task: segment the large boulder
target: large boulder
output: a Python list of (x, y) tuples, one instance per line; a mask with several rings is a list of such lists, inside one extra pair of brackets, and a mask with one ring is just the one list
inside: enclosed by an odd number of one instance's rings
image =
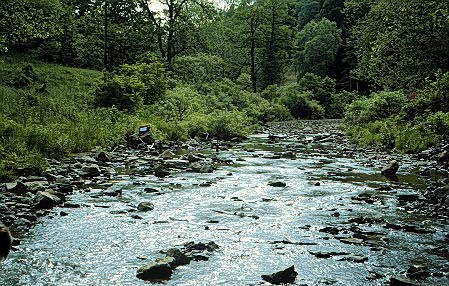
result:
[(10, 251), (12, 246), (12, 238), (8, 228), (1, 222), (0, 223), (0, 261), (4, 260), (6, 258)]
[(168, 167), (169, 168), (182, 169), (186, 169), (189, 165), (189, 161), (185, 160), (177, 159), (169, 159), (171, 160), (166, 160), (163, 162), (164, 166)]
[(99, 151), (101, 152), (96, 153), (95, 158), (97, 161), (103, 163), (112, 161), (111, 160), (110, 155), (107, 153), (103, 151)]
[(286, 187), (286, 183), (281, 181), (271, 181), (273, 182), (269, 182), (268, 185), (274, 187)]
[(154, 204), (150, 202), (142, 202), (138, 204), (137, 209), (140, 211), (145, 211), (143, 212), (152, 211), (154, 208)]
[(157, 177), (162, 178), (170, 175), (170, 171), (163, 166), (162, 165), (158, 165), (154, 170), (154, 175)]
[(172, 248), (168, 250), (167, 249), (166, 255), (167, 257), (171, 257), (174, 258), (173, 267), (176, 267), (182, 265), (186, 265), (190, 263), (190, 259), (180, 250), (176, 248)]
[(5, 191), (9, 193), (24, 194), (30, 191), (27, 185), (26, 185), (22, 182), (18, 180), (19, 181), (17, 181), (10, 183), (6, 183), (4, 188), (6, 189)]
[(286, 269), (269, 275), (263, 275), (261, 276), (263, 280), (273, 284), (277, 284), (294, 283), (295, 280), (298, 274), (294, 269), (294, 266), (292, 266)]
[(389, 281), (390, 285), (397, 286), (418, 286), (421, 285), (412, 280), (407, 278), (401, 277), (391, 277)]
[(202, 161), (203, 159), (202, 157), (192, 154), (188, 154), (187, 157), (187, 159), (190, 163)]
[(98, 165), (94, 164), (90, 164), (88, 165), (83, 165), (81, 168), (81, 176), (86, 177), (95, 177), (100, 175), (101, 173), (101, 171)]
[(172, 159), (177, 155), (175, 154), (170, 150), (166, 150), (160, 154), (159, 157), (165, 159)]
[(212, 164), (205, 162), (191, 162), (188, 167), (188, 171), (192, 172), (201, 173), (212, 173), (214, 170), (214, 168)]
[(136, 277), (140, 279), (149, 281), (160, 280), (166, 280), (170, 279), (171, 276), (173, 271), (168, 261), (162, 260), (158, 261), (157, 261), (149, 263), (145, 265), (138, 269)]
[(383, 175), (388, 178), (395, 177), (397, 172), (399, 168), (399, 163), (396, 161), (394, 160), (382, 168), (381, 173)]
[(62, 204), (62, 200), (58, 197), (57, 196), (46, 191), (43, 192), (39, 191), (34, 198), (34, 207), (37, 209), (50, 209), (60, 204)]
[(444, 165), (445, 166), (449, 165), (449, 152), (447, 151), (443, 151), (442, 153), (438, 154), (437, 160), (440, 165)]

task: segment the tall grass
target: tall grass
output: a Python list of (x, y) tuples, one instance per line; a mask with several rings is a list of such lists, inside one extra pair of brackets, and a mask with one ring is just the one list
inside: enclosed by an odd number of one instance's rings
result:
[(12, 179), (18, 166), (28, 166), (36, 172), (42, 171), (46, 166), (45, 158), (61, 158), (71, 153), (89, 150), (96, 146), (109, 146), (123, 140), (125, 133), (135, 128), (139, 120), (129, 114), (124, 114), (113, 108), (93, 108), (94, 99), (91, 91), (96, 82), (102, 77), (102, 73), (97, 71), (78, 69), (36, 62), (25, 58), (9, 57), (0, 57), (0, 181)]

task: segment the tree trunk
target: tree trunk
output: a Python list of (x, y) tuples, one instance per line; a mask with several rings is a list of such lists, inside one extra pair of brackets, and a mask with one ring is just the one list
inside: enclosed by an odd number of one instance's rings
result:
[(252, 88), (253, 92), (256, 92), (257, 90), (256, 74), (255, 61), (255, 38), (253, 37), (251, 38), (250, 51), (251, 69), (251, 76)]

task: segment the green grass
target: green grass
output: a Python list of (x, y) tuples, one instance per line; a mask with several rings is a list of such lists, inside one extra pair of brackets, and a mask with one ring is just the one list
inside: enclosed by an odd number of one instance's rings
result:
[(106, 108), (97, 109), (93, 107), (94, 98), (91, 91), (95, 85), (102, 77), (102, 72), (66, 67), (34, 61), (25, 57), (0, 57), (0, 181), (11, 180), (15, 175), (15, 170), (21, 166), (28, 166), (36, 172), (42, 171), (46, 166), (45, 158), (61, 158), (71, 153), (89, 150), (96, 146), (110, 146), (123, 140), (125, 134), (137, 126), (139, 120), (131, 115), (120, 112), (113, 108)]

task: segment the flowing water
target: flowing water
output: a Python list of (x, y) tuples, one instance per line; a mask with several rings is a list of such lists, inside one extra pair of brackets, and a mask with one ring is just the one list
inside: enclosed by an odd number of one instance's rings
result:
[[(55, 215), (42, 219), (22, 241), (19, 251), (14, 252), (0, 267), (0, 285), (149, 285), (135, 277), (137, 268), (163, 255), (159, 251), (191, 241), (214, 241), (221, 247), (206, 261), (195, 262), (177, 268), (166, 285), (263, 285), (260, 275), (272, 273), (294, 265), (298, 274), (295, 285), (386, 285), (390, 275), (399, 275), (411, 265), (423, 265), (440, 274), (424, 280), (422, 285), (449, 286), (447, 254), (436, 251), (447, 244), (444, 240), (449, 228), (445, 219), (431, 219), (407, 212), (397, 206), (397, 194), (410, 193), (422, 187), (423, 182), (414, 175), (414, 168), (407, 157), (400, 157), (402, 164), (398, 182), (390, 182), (380, 175), (379, 167), (389, 157), (362, 150), (353, 150), (336, 131), (336, 121), (305, 123), (275, 143), (270, 141), (267, 134), (258, 134), (228, 150), (219, 152), (218, 157), (232, 160), (235, 164), (221, 165), (214, 173), (204, 174), (179, 172), (161, 180), (151, 175), (128, 175), (124, 173), (114, 178), (112, 188), (123, 188), (122, 197), (98, 196), (99, 188), (94, 187), (88, 192), (77, 192), (69, 198), (71, 202), (83, 204), (80, 209), (57, 209)], [(364, 263), (340, 260), (346, 256), (336, 256), (326, 259), (316, 257), (309, 252), (345, 252), (368, 258)], [(343, 244), (338, 237), (352, 237), (354, 227), (359, 227), (358, 232), (372, 235), (371, 243)], [(398, 224), (412, 223), (433, 232), (422, 234), (384, 227), (387, 222)], [(143, 201), (152, 201), (156, 207), (150, 212), (132, 212), (136, 205)], [(378, 219), (370, 224), (352, 224), (349, 220), (362, 217)], [(336, 236), (320, 231), (325, 227), (337, 227), (341, 231)], [(163, 191), (160, 195), (144, 193), (144, 187), (153, 187)], [(287, 187), (274, 187), (267, 185), (271, 181), (286, 182)], [(373, 201), (367, 203), (356, 198), (371, 193)], [(59, 216), (59, 210), (67, 212), (68, 216)], [(368, 279), (376, 273), (379, 279)], [(142, 219), (132, 218), (137, 213)]]

